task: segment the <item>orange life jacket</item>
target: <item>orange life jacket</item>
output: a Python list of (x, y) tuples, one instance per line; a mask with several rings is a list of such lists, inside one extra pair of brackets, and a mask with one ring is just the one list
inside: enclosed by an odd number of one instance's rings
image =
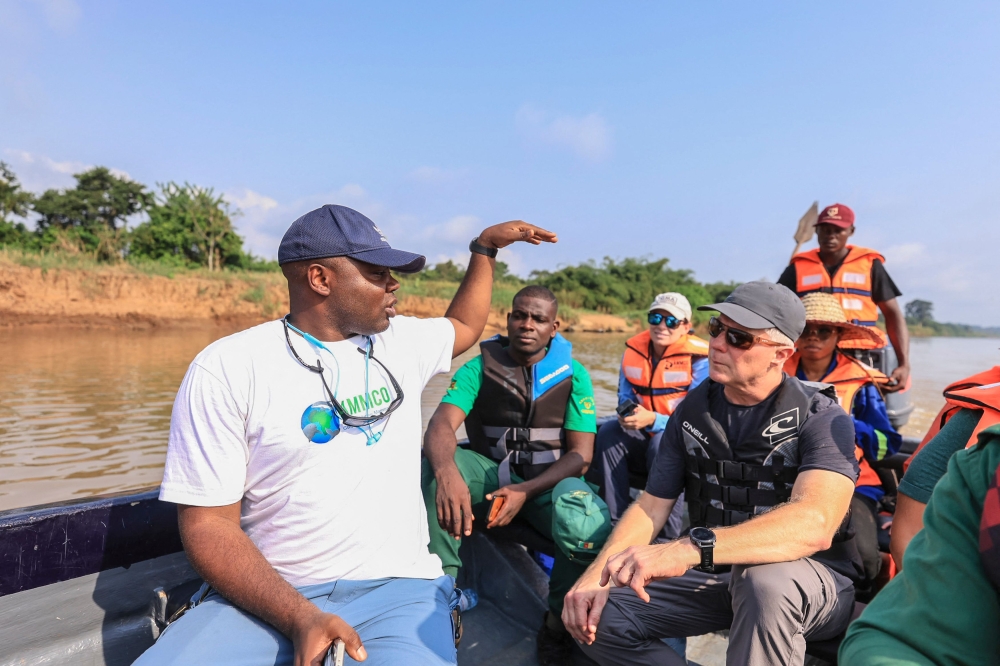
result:
[(791, 258), (796, 270), (796, 292), (800, 297), (808, 293), (821, 292), (837, 295), (848, 320), (853, 323), (870, 327), (876, 331), (882, 340), (881, 345), (867, 340), (844, 341), (840, 346), (844, 348), (861, 349), (873, 349), (887, 346), (886, 336), (876, 326), (879, 310), (872, 298), (871, 268), (875, 260), (885, 261), (884, 257), (874, 250), (848, 245), (849, 252), (832, 280), (820, 258), (818, 249), (802, 252)]
[(977, 443), (979, 433), (987, 428), (1000, 422), (1000, 365), (949, 385), (943, 392), (946, 403), (935, 418), (930, 428), (914, 453), (904, 464), (904, 469), (908, 467), (911, 461), (922, 449), (958, 411), (964, 408), (982, 410), (983, 414), (966, 445), (966, 449)]
[(665, 349), (662, 357), (654, 370), (652, 366), (652, 349), (650, 333), (646, 330), (628, 340), (622, 362), (622, 372), (626, 380), (640, 398), (643, 408), (663, 414), (670, 415), (687, 394), (693, 378), (692, 371), (693, 358), (708, 356), (708, 342), (691, 334), (686, 334)]
[[(833, 370), (821, 379), (822, 382), (832, 384), (836, 392), (839, 404), (849, 415), (853, 414), (854, 399), (861, 388), (868, 384), (883, 385), (890, 379), (883, 373), (860, 362), (852, 357), (838, 351), (836, 355), (837, 364)], [(877, 474), (864, 457), (864, 451), (856, 445), (855, 452), (860, 468), (860, 473), (856, 486), (881, 486), (881, 481)], [(786, 362), (784, 369), (787, 375), (795, 376), (799, 367), (800, 354), (797, 350)]]

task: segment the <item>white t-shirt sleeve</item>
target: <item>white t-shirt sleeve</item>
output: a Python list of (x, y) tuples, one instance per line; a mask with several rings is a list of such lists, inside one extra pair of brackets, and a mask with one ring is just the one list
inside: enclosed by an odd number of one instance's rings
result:
[(425, 338), (422, 342), (428, 353), (420, 356), (421, 364), (420, 370), (423, 384), (426, 385), (434, 375), (450, 371), (455, 339), (455, 333), (454, 324), (448, 319), (444, 317), (422, 320), (421, 333)]
[(162, 501), (197, 506), (225, 506), (241, 500), (244, 494), (249, 451), (246, 439), (245, 410), (241, 408), (228, 385), (199, 364), (196, 360), (190, 367), (177, 394), (173, 408), (165, 469), (159, 497)]
[(455, 338), (455, 328), (448, 318), (420, 318), (403, 316), (394, 318), (392, 333), (394, 346), (403, 347), (411, 360), (411, 368), (415, 365), (422, 389), (434, 375), (450, 370)]

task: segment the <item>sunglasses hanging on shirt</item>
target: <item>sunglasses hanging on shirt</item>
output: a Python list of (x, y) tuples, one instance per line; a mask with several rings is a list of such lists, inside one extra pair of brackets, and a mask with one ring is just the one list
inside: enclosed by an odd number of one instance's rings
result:
[[(352, 427), (360, 429), (368, 435), (368, 446), (372, 445), (380, 440), (388, 418), (402, 404), (404, 397), (402, 388), (387, 367), (372, 354), (373, 343), (370, 337), (366, 337), (367, 344), (364, 349), (358, 348), (357, 351), (365, 357), (365, 416), (356, 416), (347, 411), (336, 398), (335, 391), (331, 390), (325, 378), (320, 359), (317, 355), (316, 365), (307, 364), (299, 355), (292, 344), (289, 330), (293, 331), (314, 347), (327, 351), (337, 364), (336, 356), (319, 340), (289, 323), (286, 317), (282, 319), (286, 341), (292, 354), (300, 365), (319, 375), (321, 381), (330, 403), (340, 419), (341, 427)], [(374, 361), (384, 370), (392, 386), (396, 396), (385, 410), (373, 415), (369, 413), (370, 408), (368, 403), (369, 389), (368, 383), (369, 375), (369, 360)], [(372, 432), (372, 426), (381, 420), (386, 420), (379, 432)], [(339, 367), (338, 363), (338, 385), (339, 383)]]

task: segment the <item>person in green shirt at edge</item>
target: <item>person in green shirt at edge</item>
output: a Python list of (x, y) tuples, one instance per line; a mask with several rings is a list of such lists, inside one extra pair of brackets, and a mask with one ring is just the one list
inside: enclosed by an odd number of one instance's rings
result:
[[(428, 424), (424, 445), (423, 485), (430, 533), (429, 551), (440, 556), (445, 572), (456, 577), (462, 563), (458, 553), (462, 537), (471, 535), (474, 520), (488, 529), (508, 525), (516, 516), (556, 543), (556, 549), (549, 587), (548, 609), (538, 635), (539, 664), (572, 664), (573, 642), (560, 619), (565, 594), (603, 546), (611, 527), (609, 511), (595, 488), (581, 478), (591, 463), (596, 430), (596, 413), (591, 380), (586, 368), (572, 357), (572, 345), (558, 333), (557, 299), (546, 287), (527, 286), (515, 295), (507, 321), (507, 337), (498, 335), (481, 343), (481, 355), (467, 362), (455, 374), (449, 388)], [(456, 430), (464, 421), (471, 448), (457, 448)], [(489, 504), (495, 497), (504, 500), (500, 513), (487, 523)]]
[[(840, 664), (983, 664), (1000, 662), (1000, 500), (997, 470), (1000, 459), (1000, 427), (997, 423), (1000, 392), (995, 384), (1000, 368), (993, 369), (949, 386), (944, 395), (949, 402), (935, 420), (936, 434), (915, 454), (899, 486), (898, 503), (892, 526), (892, 556), (901, 572), (886, 586), (849, 629), (840, 649)], [(962, 404), (976, 404), (984, 409), (968, 408)]]

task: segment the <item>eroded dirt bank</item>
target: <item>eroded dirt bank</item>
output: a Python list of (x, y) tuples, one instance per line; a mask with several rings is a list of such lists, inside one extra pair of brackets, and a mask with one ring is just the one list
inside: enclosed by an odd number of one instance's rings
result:
[[(287, 312), (288, 304), (285, 279), (278, 273), (247, 274), (240, 276), (145, 275), (128, 267), (111, 267), (94, 269), (29, 267), (0, 262), (0, 326), (50, 325), (98, 327), (102, 326), (127, 327), (179, 326), (203, 323), (207, 320), (252, 324), (268, 320)], [(575, 331), (630, 331), (633, 327), (623, 318), (605, 314), (582, 313), (565, 322)], [(400, 314), (427, 317), (443, 316), (449, 303), (446, 299), (406, 295), (404, 286), (397, 309)], [(487, 331), (491, 333), (503, 329), (506, 310), (496, 309), (490, 313)]]

